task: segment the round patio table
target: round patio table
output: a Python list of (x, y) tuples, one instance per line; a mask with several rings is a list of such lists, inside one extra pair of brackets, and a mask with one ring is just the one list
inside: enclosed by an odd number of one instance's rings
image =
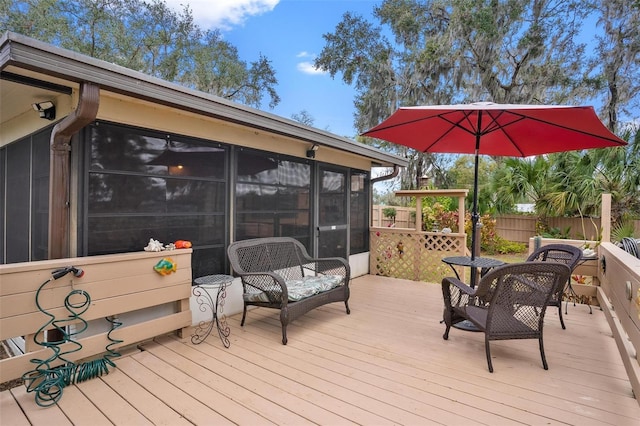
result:
[[(454, 256), (452, 257), (446, 257), (442, 259), (443, 262), (449, 265), (454, 272), (457, 278), (461, 279), (455, 266), (471, 268), (471, 280), (470, 287), (475, 289), (477, 278), (477, 269), (481, 269), (481, 277), (492, 268), (505, 264), (505, 262), (497, 259), (482, 257), (476, 257), (472, 260), (470, 256)], [(471, 331), (480, 331), (470, 320), (465, 320), (452, 325), (454, 327), (462, 330)]]
[(470, 256), (455, 256), (451, 257), (446, 257), (441, 260), (450, 266), (459, 280), (460, 278), (458, 272), (453, 266), (470, 267), (472, 272), (470, 285), (473, 289), (477, 283), (476, 270), (481, 268), (481, 277), (492, 268), (503, 265), (505, 262), (497, 259), (482, 257), (476, 257), (472, 260)]

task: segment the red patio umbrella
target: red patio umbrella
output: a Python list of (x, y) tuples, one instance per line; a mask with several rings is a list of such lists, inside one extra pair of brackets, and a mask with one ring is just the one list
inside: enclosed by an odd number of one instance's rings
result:
[(472, 260), (475, 259), (476, 234), (479, 217), (478, 210), (478, 155), (526, 157), (549, 153), (596, 148), (622, 146), (627, 144), (605, 127), (591, 106), (561, 106), (498, 104), (486, 102), (468, 104), (404, 107), (399, 109), (380, 124), (361, 134), (413, 148), (421, 152), (475, 154), (474, 189), (472, 220)]

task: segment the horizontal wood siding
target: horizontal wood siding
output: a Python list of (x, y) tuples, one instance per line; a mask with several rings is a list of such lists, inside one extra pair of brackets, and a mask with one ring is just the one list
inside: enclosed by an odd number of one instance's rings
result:
[[(75, 277), (72, 272), (59, 279), (48, 282), (40, 291), (39, 300), (40, 306), (58, 320), (69, 319), (69, 312), (65, 306), (65, 298), (74, 290), (86, 292), (90, 297), (90, 306), (80, 317), (88, 322), (112, 316), (126, 317), (128, 321), (114, 332), (114, 337), (124, 342), (114, 347), (122, 347), (190, 326), (192, 321), (189, 303), (191, 288), (191, 248), (169, 252), (151, 253), (144, 252), (0, 265), (0, 340), (24, 336), (27, 341), (27, 354), (0, 361), (0, 383), (17, 378), (34, 367), (30, 359), (46, 359), (52, 354), (50, 349), (41, 347), (33, 342), (33, 335), (51, 319), (37, 307), (36, 300), (38, 289), (50, 278), (53, 271), (66, 266), (74, 266), (84, 271), (83, 277)], [(81, 334), (73, 337), (83, 346), (82, 350), (68, 355), (69, 360), (76, 361), (102, 353), (109, 342), (106, 332), (97, 332), (92, 335)], [(177, 265), (177, 272), (162, 276), (152, 268), (164, 257), (170, 257)], [(167, 304), (160, 314), (155, 315), (148, 309)], [(69, 300), (73, 303), (82, 301), (76, 296), (71, 296)], [(63, 351), (71, 347), (70, 342), (60, 346)], [(70, 320), (64, 326), (75, 324)]]

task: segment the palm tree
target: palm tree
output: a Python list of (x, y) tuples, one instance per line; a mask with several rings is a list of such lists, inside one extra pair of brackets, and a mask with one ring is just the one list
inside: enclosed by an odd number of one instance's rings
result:
[[(612, 196), (612, 205), (611, 212), (613, 225), (620, 225), (628, 218), (640, 217), (640, 173), (640, 132), (638, 127), (630, 127), (621, 137), (630, 143), (624, 147), (565, 152), (525, 159), (513, 158), (505, 159), (492, 178), (492, 187), (494, 194), (497, 213), (509, 212), (516, 203), (524, 201), (534, 202), (538, 218), (537, 231), (547, 230), (546, 217), (554, 215), (559, 216), (565, 215), (596, 216), (600, 213), (601, 194), (609, 192)], [(587, 234), (583, 226), (583, 235)]]
[(628, 217), (640, 218), (640, 173), (637, 172), (640, 168), (640, 126), (629, 128), (621, 137), (630, 143), (625, 147), (621, 147), (610, 150), (598, 150), (593, 153), (594, 160), (599, 164), (597, 179), (603, 192), (612, 193), (612, 206), (611, 211), (613, 223), (620, 224)]
[(640, 215), (640, 198), (638, 194), (640, 187), (640, 174), (636, 171), (640, 170), (640, 132), (636, 129), (630, 128), (622, 137), (630, 143), (625, 147), (595, 149), (582, 152), (572, 152), (557, 154), (553, 172), (554, 189), (549, 199), (556, 211), (566, 214), (599, 215), (601, 194), (609, 192), (612, 196), (612, 205), (611, 212), (613, 224), (620, 224), (627, 216), (632, 217)]
[(522, 202), (530, 202), (534, 204), (538, 219), (536, 226), (538, 231), (545, 231), (548, 227), (546, 219), (551, 212), (547, 200), (548, 194), (552, 191), (549, 182), (552, 168), (547, 156), (538, 156), (533, 158), (507, 158), (503, 160), (491, 179), (491, 186), (494, 197), (494, 202), (497, 213), (504, 213), (513, 211), (515, 204)]
[[(574, 151), (555, 154), (553, 158), (554, 162), (550, 177), (549, 186), (551, 190), (547, 195), (547, 201), (550, 208), (558, 216), (568, 215), (573, 216), (578, 215), (582, 219), (586, 216), (599, 215), (599, 210), (601, 189), (597, 179), (598, 161), (594, 161), (592, 154), (595, 150), (582, 152)], [(586, 238), (586, 228), (582, 220), (582, 236)], [(598, 231), (596, 225), (592, 222), (597, 235)]]

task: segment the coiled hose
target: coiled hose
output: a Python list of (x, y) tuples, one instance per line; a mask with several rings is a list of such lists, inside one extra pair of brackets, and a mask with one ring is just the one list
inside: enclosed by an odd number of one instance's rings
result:
[[(85, 290), (73, 290), (65, 297), (64, 305), (69, 314), (67, 318), (59, 320), (40, 305), (40, 293), (48, 283), (73, 271), (77, 276), (81, 276), (82, 271), (72, 267), (54, 271), (51, 277), (40, 286), (36, 293), (36, 304), (39, 310), (49, 317), (49, 321), (44, 324), (33, 337), (34, 342), (40, 346), (51, 349), (52, 353), (48, 359), (31, 359), (30, 362), (38, 365), (33, 369), (22, 376), (27, 392), (35, 392), (35, 402), (42, 407), (47, 407), (56, 403), (61, 398), (64, 387), (68, 385), (85, 381), (109, 373), (109, 367), (117, 367), (111, 359), (120, 356), (119, 352), (115, 351), (114, 347), (124, 341), (112, 337), (112, 332), (123, 324), (114, 317), (107, 317), (106, 320), (112, 325), (107, 337), (110, 342), (105, 349), (107, 353), (101, 358), (77, 364), (65, 357), (70, 354), (81, 350), (83, 346), (72, 337), (88, 329), (88, 323), (80, 316), (90, 307), (91, 297)], [(44, 336), (44, 331), (52, 328), (58, 331), (63, 339), (56, 341), (45, 341), (38, 336)], [(78, 323), (74, 332), (68, 332), (67, 323)], [(71, 344), (71, 348), (63, 352), (62, 344)], [(60, 360), (64, 364), (52, 367), (53, 362), (58, 364)]]
[(640, 241), (633, 238), (626, 237), (621, 240), (619, 245), (623, 250), (629, 253), (637, 258), (640, 258)]

